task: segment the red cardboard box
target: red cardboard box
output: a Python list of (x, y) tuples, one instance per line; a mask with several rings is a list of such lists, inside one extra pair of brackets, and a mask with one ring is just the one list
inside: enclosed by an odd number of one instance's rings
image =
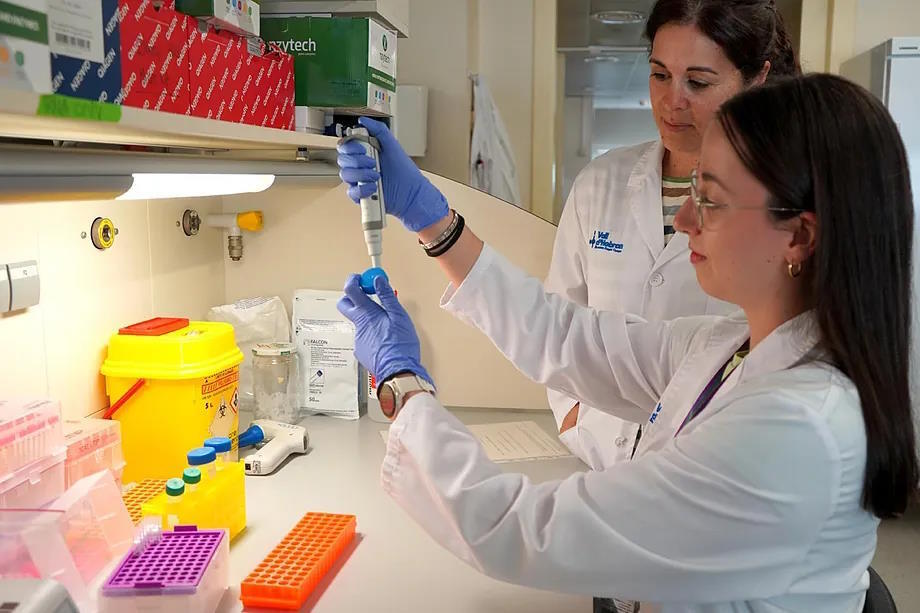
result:
[(294, 66), (293, 57), (284, 52), (274, 44), (269, 46), (260, 41), (261, 55), (249, 53), (245, 63), (248, 74), (241, 90), (244, 103), (242, 122), (254, 125), (289, 130), (294, 130), (295, 115), (294, 110)]
[(122, 89), (116, 102), (129, 106), (183, 114), (188, 114), (190, 109), (189, 76), (189, 37), (195, 26), (195, 19), (174, 10), (174, 0), (119, 0), (121, 40)]
[(218, 30), (204, 23), (200, 23), (191, 32), (189, 48), (190, 113), (194, 116), (237, 122), (242, 121), (244, 104), (241, 89), (246, 79), (244, 65), (247, 53), (244, 39), (230, 32)]

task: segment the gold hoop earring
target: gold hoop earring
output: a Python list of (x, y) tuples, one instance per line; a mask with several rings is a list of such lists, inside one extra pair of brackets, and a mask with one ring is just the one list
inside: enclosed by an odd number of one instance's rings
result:
[(788, 263), (787, 271), (790, 278), (794, 279), (800, 276), (803, 270), (803, 265), (800, 261), (795, 263)]

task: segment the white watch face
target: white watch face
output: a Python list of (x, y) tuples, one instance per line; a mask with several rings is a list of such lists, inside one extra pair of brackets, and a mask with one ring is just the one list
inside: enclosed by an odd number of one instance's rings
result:
[(380, 404), (382, 413), (389, 418), (393, 418), (396, 408), (396, 396), (391, 386), (387, 384), (383, 384), (378, 389), (378, 400)]

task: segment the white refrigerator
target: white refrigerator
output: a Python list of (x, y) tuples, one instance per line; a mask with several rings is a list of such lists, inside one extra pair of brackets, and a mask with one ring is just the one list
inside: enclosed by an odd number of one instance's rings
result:
[(841, 70), (844, 76), (866, 87), (883, 102), (897, 123), (909, 157), (914, 196), (915, 218), (913, 280), (914, 284), (912, 361), (911, 368), (913, 396), (914, 424), (918, 435), (918, 448), (920, 448), (920, 235), (920, 157), (920, 36), (894, 38), (844, 63)]

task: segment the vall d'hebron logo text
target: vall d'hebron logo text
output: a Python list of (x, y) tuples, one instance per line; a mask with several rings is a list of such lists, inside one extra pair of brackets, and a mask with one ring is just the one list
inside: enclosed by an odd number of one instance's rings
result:
[(614, 242), (610, 240), (610, 232), (608, 231), (595, 230), (592, 237), (588, 242), (589, 246), (594, 249), (618, 253), (622, 253), (624, 247), (623, 243)]

